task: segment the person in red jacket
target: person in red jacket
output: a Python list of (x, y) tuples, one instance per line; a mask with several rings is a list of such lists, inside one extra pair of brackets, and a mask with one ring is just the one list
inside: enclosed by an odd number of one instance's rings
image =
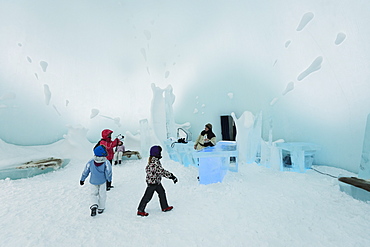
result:
[[(113, 132), (112, 130), (108, 129), (104, 129), (101, 134), (102, 138), (99, 143), (99, 144), (104, 146), (107, 150), (107, 159), (112, 165), (112, 162), (114, 154), (114, 148), (119, 145), (117, 144), (121, 141), (117, 138), (115, 138), (112, 142), (112, 138), (111, 136)], [(107, 183), (106, 190), (108, 191), (113, 187), (111, 183), (107, 181)]]

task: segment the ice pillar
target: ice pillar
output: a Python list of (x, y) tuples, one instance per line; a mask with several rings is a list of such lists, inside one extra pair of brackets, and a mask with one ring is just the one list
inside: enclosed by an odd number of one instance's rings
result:
[(359, 173), (359, 178), (366, 179), (370, 179), (370, 113), (367, 118), (367, 123), (366, 125), (364, 139), (363, 144), (363, 148), (362, 153), (360, 166)]
[(171, 84), (164, 89), (158, 88), (153, 82), (152, 86), (153, 96), (151, 107), (151, 113), (152, 127), (156, 137), (162, 145), (168, 138), (172, 137), (176, 138), (176, 130), (173, 111), (173, 104), (175, 100), (175, 96), (174, 96)]
[(253, 114), (246, 110), (238, 120), (235, 113), (231, 113), (235, 123), (237, 131), (236, 140), (239, 153), (239, 158), (240, 162), (252, 163), (256, 161), (256, 156), (259, 151), (261, 143), (261, 136), (262, 116), (261, 112), (256, 119)]

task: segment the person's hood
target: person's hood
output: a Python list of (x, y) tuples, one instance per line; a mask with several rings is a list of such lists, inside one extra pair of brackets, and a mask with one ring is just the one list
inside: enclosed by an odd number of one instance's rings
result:
[(108, 136), (109, 134), (113, 133), (113, 131), (109, 129), (104, 129), (101, 134), (103, 140), (104, 139), (109, 139)]

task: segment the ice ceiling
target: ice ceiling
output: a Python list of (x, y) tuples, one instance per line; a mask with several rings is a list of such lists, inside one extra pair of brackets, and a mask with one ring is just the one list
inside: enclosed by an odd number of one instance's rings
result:
[(139, 120), (150, 117), (151, 83), (163, 88), (171, 84), (175, 95), (174, 112), (177, 123), (190, 122), (195, 137), (207, 122), (214, 123), (216, 135), (221, 138), (219, 116), (233, 112), (239, 117), (246, 110), (263, 116), (263, 138), (267, 138), (268, 132), (272, 127), (274, 140), (315, 142), (323, 147), (317, 158), (318, 163), (357, 171), (359, 166), (366, 120), (370, 111), (369, 50), (370, 34), (368, 30), (370, 3), (366, 1), (322, 1), (318, 0), (258, 1), (171, 1), (167, 0), (149, 1), (77, 1), (16, 0), (0, 2), (0, 138), (6, 142), (23, 145), (47, 144), (60, 139), (67, 130), (66, 126), (79, 124), (89, 129), (88, 136), (92, 141), (98, 140), (101, 128), (111, 128), (118, 134), (128, 130), (134, 133), (139, 129)]

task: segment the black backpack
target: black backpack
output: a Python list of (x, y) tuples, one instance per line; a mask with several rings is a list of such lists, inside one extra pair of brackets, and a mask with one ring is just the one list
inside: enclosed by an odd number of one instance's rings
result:
[(93, 152), (95, 148), (101, 145), (100, 144), (100, 143), (102, 139), (101, 140), (100, 139), (94, 147), (93, 148)]

